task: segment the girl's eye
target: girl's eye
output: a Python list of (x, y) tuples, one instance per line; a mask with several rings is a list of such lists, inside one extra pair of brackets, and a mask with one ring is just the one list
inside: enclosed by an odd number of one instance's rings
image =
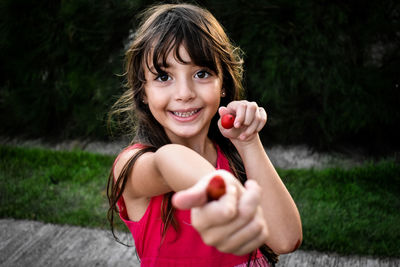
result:
[(164, 73), (162, 73), (160, 74), (156, 77), (157, 82), (158, 81), (165, 82), (171, 79), (168, 74)]
[(208, 78), (211, 74), (208, 72), (204, 70), (197, 72), (195, 76), (196, 78), (205, 79), (203, 78)]

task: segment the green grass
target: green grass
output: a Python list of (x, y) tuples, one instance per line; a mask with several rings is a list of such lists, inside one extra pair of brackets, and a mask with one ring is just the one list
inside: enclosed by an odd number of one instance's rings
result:
[(302, 218), (303, 228), (303, 239), (302, 249), (309, 250), (332, 251), (344, 254), (359, 254), (379, 256), (400, 257), (400, 165), (390, 161), (384, 161), (374, 164), (370, 163), (363, 166), (346, 170), (342, 169), (308, 170), (278, 170), (298, 206)]
[(10, 217), (18, 219), (29, 219), (52, 223), (104, 228), (108, 227), (106, 217), (108, 205), (106, 194), (106, 183), (113, 158), (109, 156), (96, 155), (80, 151), (64, 152), (39, 149), (13, 148), (0, 145), (0, 217)]
[[(389, 160), (350, 169), (302, 170), (278, 170), (298, 206), (302, 218), (304, 239), (301, 249), (308, 250), (331, 251), (343, 254), (355, 254), (388, 257), (399, 257), (400, 235), (400, 165)], [(52, 223), (76, 225), (90, 227), (107, 228), (106, 212), (108, 207), (105, 191), (108, 174), (114, 157), (97, 155), (79, 151), (61, 152), (39, 149), (15, 148), (0, 145), (0, 217), (4, 218), (29, 219)], [(120, 223), (118, 229), (125, 230)]]

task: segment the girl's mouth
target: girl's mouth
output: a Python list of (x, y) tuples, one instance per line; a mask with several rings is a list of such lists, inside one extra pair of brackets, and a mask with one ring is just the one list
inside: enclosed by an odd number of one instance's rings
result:
[(175, 116), (183, 118), (186, 118), (192, 116), (200, 111), (200, 109), (196, 109), (191, 111), (185, 112), (180, 112), (174, 111), (172, 112)]

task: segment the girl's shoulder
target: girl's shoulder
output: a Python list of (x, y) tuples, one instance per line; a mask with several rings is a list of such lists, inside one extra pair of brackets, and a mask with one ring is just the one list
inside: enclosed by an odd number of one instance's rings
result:
[(123, 149), (116, 159), (113, 166), (113, 172), (114, 178), (117, 183), (122, 180), (125, 185), (123, 189), (123, 195), (127, 204), (128, 204), (129, 200), (149, 197), (160, 194), (171, 189), (163, 182), (163, 178), (157, 166), (154, 147), (140, 144), (134, 144)]
[(139, 143), (135, 143), (137, 144), (132, 144), (127, 146), (120, 151), (116, 158), (114, 163), (116, 162), (123, 156), (127, 153), (130, 152), (137, 150), (139, 150), (143, 148), (145, 148), (145, 146)]
[(128, 146), (121, 150), (121, 152), (119, 153), (114, 161), (113, 166), (113, 173), (115, 177), (117, 177), (119, 173), (128, 161), (140, 150), (147, 147), (147, 146), (144, 145), (139, 143), (137, 143)]
[(139, 143), (134, 143), (136, 144), (131, 144), (124, 148), (122, 150), (119, 154), (119, 156), (124, 153), (127, 152), (134, 150), (139, 150), (147, 147), (146, 145)]

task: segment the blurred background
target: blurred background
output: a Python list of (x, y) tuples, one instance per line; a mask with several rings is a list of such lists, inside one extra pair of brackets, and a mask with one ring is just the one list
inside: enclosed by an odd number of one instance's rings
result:
[[(343, 254), (400, 258), (400, 166), (399, 162), (400, 140), (400, 77), (400, 2), (393, 0), (330, 0), (282, 0), (260, 1), (238, 0), (196, 1), (211, 11), (222, 24), (231, 38), (244, 52), (246, 97), (265, 107), (268, 113), (268, 123), (261, 133), (265, 146), (294, 147), (300, 144), (313, 152), (336, 153), (352, 157), (354, 151), (375, 160), (318, 167), (310, 165), (303, 168), (291, 165), (276, 168), (295, 201), (302, 217), (304, 239), (301, 248), (304, 252), (314, 250)], [(15, 146), (10, 140), (44, 140), (53, 144), (68, 140), (84, 140), (85, 145), (98, 142), (102, 148), (121, 138), (120, 133), (110, 134), (107, 128), (107, 112), (123, 91), (124, 55), (137, 25), (137, 14), (155, 1), (123, 0), (0, 0), (0, 141), (0, 216), (3, 226), (15, 224), (3, 219), (37, 221), (61, 225), (75, 225), (92, 228), (108, 229), (106, 183), (115, 155), (84, 152), (79, 145), (70, 151)], [(3, 229), (1, 238), (7, 245), (1, 246), (0, 255), (12, 255), (17, 260), (21, 250), (11, 250), (26, 239)], [(307, 160), (307, 155), (298, 150), (290, 150), (289, 162)], [(48, 239), (44, 239), (43, 254), (62, 260), (62, 255), (49, 251)], [(83, 253), (76, 244), (79, 256), (70, 258), (81, 259)], [(284, 150), (275, 150), (275, 154), (288, 154)], [(88, 242), (82, 234), (81, 245)], [(117, 230), (127, 231), (120, 223)], [(316, 258), (311, 255), (309, 267)], [(23, 248), (30, 251), (29, 243)]]
[[(277, 0), (267, 1), (222, 0), (196, 2), (211, 11), (223, 25), (231, 38), (245, 53), (245, 84), (248, 100), (255, 100), (266, 108), (269, 116), (268, 126), (262, 133), (262, 137), (270, 144), (306, 144), (314, 149), (327, 150), (341, 150), (349, 148), (361, 148), (368, 153), (377, 154), (385, 153), (399, 148), (400, 127), (396, 127), (400, 120), (400, 10), (398, 1), (365, 1)], [(41, 138), (57, 140), (78, 138), (110, 141), (106, 125), (106, 115), (111, 106), (123, 90), (123, 67), (124, 53), (137, 23), (136, 14), (154, 1), (124, 0), (79, 0), (59, 1), (0, 0), (0, 15), (0, 135), (8, 137)]]

